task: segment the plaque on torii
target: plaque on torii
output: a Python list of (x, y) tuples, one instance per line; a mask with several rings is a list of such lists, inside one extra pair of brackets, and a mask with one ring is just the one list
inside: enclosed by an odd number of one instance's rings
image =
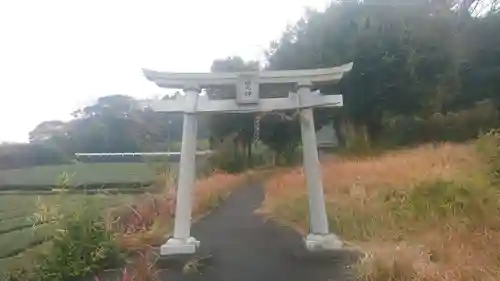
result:
[[(197, 114), (216, 112), (246, 113), (296, 109), (300, 110), (300, 119), (303, 153), (303, 165), (307, 182), (309, 205), (310, 232), (305, 239), (306, 248), (313, 251), (335, 249), (342, 247), (342, 243), (334, 234), (330, 233), (326, 212), (314, 124), (313, 107), (342, 107), (342, 95), (324, 95), (318, 91), (310, 90), (325, 84), (336, 84), (353, 66), (353, 62), (336, 67), (320, 69), (302, 70), (238, 72), (218, 73), (183, 73), (161, 72), (144, 69), (143, 72), (146, 78), (163, 88), (184, 89), (185, 95), (176, 95), (175, 99), (146, 101), (142, 104), (158, 112), (179, 112), (184, 113), (180, 166), (179, 172), (176, 205), (176, 212), (173, 236), (161, 248), (161, 255), (168, 255), (194, 253), (201, 243), (190, 235), (193, 188), (195, 184), (195, 162), (197, 131)], [(216, 89), (223, 87), (235, 92), (230, 99), (210, 99), (209, 95), (199, 95), (203, 89)], [(289, 91), (279, 95), (283, 97), (264, 98), (260, 95), (261, 87), (281, 89), (284, 84)]]

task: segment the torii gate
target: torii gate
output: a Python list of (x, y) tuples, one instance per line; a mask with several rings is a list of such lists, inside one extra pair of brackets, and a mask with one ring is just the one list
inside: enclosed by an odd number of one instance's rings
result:
[[(327, 83), (336, 83), (342, 78), (344, 74), (352, 69), (354, 63), (349, 63), (341, 66), (323, 69), (229, 73), (180, 73), (160, 72), (143, 69), (145, 77), (159, 86), (165, 88), (184, 89), (185, 95), (179, 96), (174, 100), (145, 101), (145, 105), (158, 112), (184, 112), (184, 117), (175, 222), (173, 237), (161, 246), (160, 255), (186, 254), (194, 253), (201, 243), (190, 234), (193, 191), (195, 180), (195, 159), (197, 136), (197, 114), (215, 112), (231, 112), (240, 113), (273, 111), (278, 110), (299, 109), (303, 150), (303, 164), (307, 183), (309, 203), (310, 232), (305, 239), (306, 248), (310, 250), (322, 250), (337, 249), (342, 247), (342, 242), (333, 234), (329, 232), (317, 147), (313, 113), (313, 107), (339, 107), (343, 105), (342, 95), (323, 95), (317, 91), (311, 91), (311, 87)], [(212, 100), (206, 95), (200, 95), (202, 89), (218, 87), (234, 87), (235, 99)], [(288, 97), (280, 98), (260, 98), (259, 92), (260, 86), (281, 89), (277, 86), (291, 86), (297, 91), (288, 93)]]

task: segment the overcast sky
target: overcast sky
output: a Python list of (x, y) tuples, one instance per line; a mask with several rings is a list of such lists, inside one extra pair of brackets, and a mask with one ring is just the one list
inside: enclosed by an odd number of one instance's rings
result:
[(161, 0), (114, 1), (108, 0), (62, 1), (48, 0), (17, 1), (0, 0), (0, 141), (27, 141), (29, 131), (43, 120), (69, 120), (71, 112), (103, 95), (124, 94), (140, 98), (165, 93), (142, 76), (141, 68), (170, 71), (209, 71), (212, 60), (232, 55), (239, 55), (246, 59), (263, 59), (263, 53), (271, 40), (278, 38), (287, 25), (299, 19), (307, 7), (323, 9), (329, 0)]

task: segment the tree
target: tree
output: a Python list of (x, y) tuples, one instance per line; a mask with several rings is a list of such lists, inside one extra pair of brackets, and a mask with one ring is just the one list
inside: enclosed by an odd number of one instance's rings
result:
[(5, 169), (16, 169), (35, 166), (44, 165), (66, 164), (69, 163), (70, 156), (65, 154), (62, 151), (55, 147), (49, 146), (39, 143), (30, 144), (0, 144), (0, 170)]
[[(375, 140), (381, 138), (384, 119), (400, 114), (426, 116), (455, 109), (457, 105), (457, 98), (462, 90), (464, 80), (459, 77), (459, 70), (463, 68), (463, 62), (467, 60), (461, 43), (471, 41), (465, 31), (470, 25), (475, 26), (482, 20), (463, 15), (470, 10), (477, 1), (418, 0), (400, 1), (378, 0), (359, 1), (340, 1), (332, 3), (324, 12), (309, 11), (301, 20), (284, 32), (280, 40), (272, 43), (268, 52), (268, 69), (302, 69), (334, 66), (354, 60), (354, 68), (338, 87), (344, 96), (344, 106), (342, 118), (346, 119), (356, 127), (365, 128), (369, 138)], [(324, 87), (322, 92), (333, 92), (335, 87)], [(481, 38), (479, 42), (483, 42), (489, 46), (489, 50), (496, 50)], [(490, 54), (489, 59), (496, 57)], [(493, 83), (494, 79), (486, 78)], [(475, 42), (476, 46), (484, 46)]]
[(281, 164), (283, 159), (287, 165), (288, 164), (293, 163), (296, 149), (301, 139), (300, 130), (297, 111), (292, 111), (288, 112), (284, 112), (280, 115), (276, 114), (264, 114), (261, 120), (260, 138), (264, 144), (265, 144), (275, 152), (275, 164)]
[[(158, 151), (166, 150), (168, 141), (181, 141), (183, 116), (179, 113), (158, 113), (141, 109), (136, 100), (131, 97), (119, 95), (100, 97), (96, 102), (79, 110), (74, 113), (74, 119), (66, 123), (59, 121), (51, 121), (43, 122), (30, 132), (30, 138), (32, 142), (41, 143), (60, 150), (69, 155), (79, 152), (132, 152), (149, 150)], [(206, 137), (208, 130), (201, 119), (200, 137)]]
[[(240, 114), (217, 113), (211, 115), (209, 123), (210, 131), (213, 139), (222, 139), (229, 136), (232, 136), (236, 147), (241, 145), (246, 150), (248, 160), (251, 161), (252, 156), (252, 143), (254, 131), (254, 122), (256, 115), (252, 113)], [(245, 62), (241, 57), (229, 57), (227, 58), (214, 60), (210, 70), (213, 72), (227, 72), (250, 71), (259, 71), (259, 63), (254, 61)], [(235, 98), (236, 88), (229, 86), (225, 86), (221, 87), (214, 87), (206, 90), (211, 99), (220, 99)]]
[(56, 137), (60, 137), (65, 135), (65, 123), (61, 121), (57, 120), (50, 121), (45, 121), (36, 126), (29, 134), (30, 142), (42, 142)]

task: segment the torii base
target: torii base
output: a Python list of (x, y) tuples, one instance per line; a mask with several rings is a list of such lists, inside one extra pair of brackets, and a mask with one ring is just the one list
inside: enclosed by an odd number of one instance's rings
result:
[(200, 243), (199, 241), (192, 237), (185, 239), (175, 238), (171, 238), (167, 240), (167, 242), (160, 247), (160, 255), (165, 256), (183, 254), (194, 254), (199, 247)]
[(317, 251), (339, 250), (343, 248), (343, 242), (334, 234), (309, 234), (305, 239), (305, 246), (307, 250), (312, 252)]

